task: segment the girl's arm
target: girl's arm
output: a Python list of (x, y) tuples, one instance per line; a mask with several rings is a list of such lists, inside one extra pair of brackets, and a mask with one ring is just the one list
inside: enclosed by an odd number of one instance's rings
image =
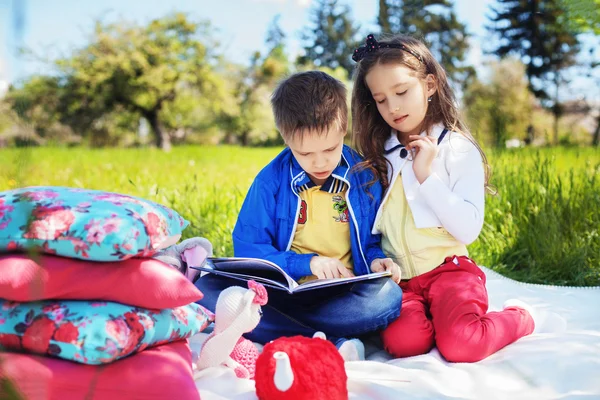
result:
[(465, 244), (469, 244), (476, 240), (482, 228), (484, 220), (485, 175), (481, 156), (477, 148), (471, 142), (465, 143), (467, 139), (461, 138), (456, 146), (446, 150), (445, 165), (449, 175), (450, 186), (444, 183), (434, 171), (420, 186), (420, 194), (439, 219), (446, 230), (459, 241)]

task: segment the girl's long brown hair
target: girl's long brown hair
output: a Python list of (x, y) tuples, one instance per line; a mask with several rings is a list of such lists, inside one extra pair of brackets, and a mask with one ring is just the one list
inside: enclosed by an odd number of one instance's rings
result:
[[(488, 186), (490, 169), (487, 159), (482, 149), (473, 137), (460, 117), (456, 100), (448, 81), (446, 72), (423, 43), (413, 37), (402, 35), (396, 35), (385, 39), (378, 43), (402, 44), (412, 52), (396, 48), (383, 48), (367, 53), (363, 59), (358, 62), (354, 75), (354, 85), (351, 104), (352, 120), (352, 135), (355, 146), (365, 159), (358, 167), (372, 170), (381, 182), (384, 190), (388, 188), (389, 184), (387, 176), (388, 163), (384, 156), (384, 146), (391, 133), (391, 128), (381, 116), (365, 80), (367, 74), (375, 65), (400, 64), (415, 72), (417, 78), (425, 80), (428, 74), (434, 75), (437, 85), (437, 90), (428, 104), (428, 109), (420, 131), (430, 132), (433, 124), (442, 123), (449, 131), (460, 133), (469, 139), (480, 152), (485, 167), (485, 185)], [(416, 57), (411, 52), (421, 56), (422, 62)]]

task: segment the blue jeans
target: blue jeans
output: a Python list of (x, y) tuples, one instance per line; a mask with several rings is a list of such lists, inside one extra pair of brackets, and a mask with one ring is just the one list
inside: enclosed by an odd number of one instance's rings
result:
[[(402, 302), (402, 291), (398, 285), (389, 279), (378, 279), (308, 291), (291, 295), (287, 292), (266, 287), (268, 294), (268, 303), (262, 307), (263, 314), (259, 325), (251, 332), (244, 335), (247, 339), (264, 344), (281, 337), (299, 335), (311, 337), (318, 331), (324, 332), (329, 340), (336, 344), (343, 340), (384, 329), (399, 316)], [(230, 286), (238, 286), (247, 287), (246, 282), (210, 274), (208, 274), (196, 280), (195, 284), (205, 296), (197, 303), (214, 312), (217, 300), (221, 291)]]

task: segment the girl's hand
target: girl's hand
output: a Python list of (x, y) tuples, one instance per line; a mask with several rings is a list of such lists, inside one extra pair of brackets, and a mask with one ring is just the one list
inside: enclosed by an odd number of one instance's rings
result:
[(414, 151), (413, 168), (415, 175), (421, 185), (431, 174), (431, 167), (432, 163), (439, 151), (436, 138), (431, 136), (409, 135), (409, 142), (407, 146), (408, 151)]
[(391, 277), (396, 283), (400, 283), (401, 279), (401, 271), (399, 266), (390, 258), (383, 259), (374, 259), (371, 264), (371, 272), (379, 272), (388, 271), (392, 273)]

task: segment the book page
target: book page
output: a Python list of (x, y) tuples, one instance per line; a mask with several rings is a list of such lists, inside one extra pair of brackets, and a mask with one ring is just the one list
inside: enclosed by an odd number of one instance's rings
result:
[(258, 282), (260, 277), (261, 284), (268, 281), (275, 282), (287, 288), (291, 291), (298, 285), (282, 268), (275, 264), (266, 260), (251, 258), (207, 258), (207, 265), (217, 270), (254, 277)]
[(323, 279), (318, 279), (309, 281), (301, 284), (294, 288), (293, 292), (299, 292), (316, 288), (322, 287), (326, 287), (335, 286), (348, 283), (357, 282), (391, 276), (391, 272), (387, 271), (382, 271), (384, 272), (379, 272), (345, 278)]
[(275, 289), (284, 290), (291, 293), (291, 289), (288, 288), (286, 283), (282, 283), (272, 280), (260, 277), (238, 273), (232, 273), (216, 269), (206, 266), (200, 267), (190, 267), (190, 268), (217, 275), (241, 281), (248, 281), (253, 280), (260, 283), (264, 285)]

